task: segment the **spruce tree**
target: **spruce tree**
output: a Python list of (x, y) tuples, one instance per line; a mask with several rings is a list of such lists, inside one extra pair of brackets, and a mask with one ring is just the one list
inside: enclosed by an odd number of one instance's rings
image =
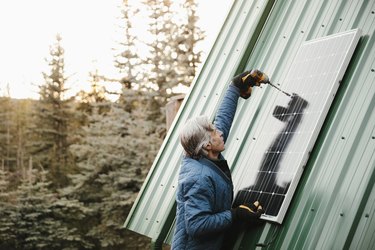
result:
[(12, 249), (47, 249), (92, 249), (94, 246), (85, 234), (84, 226), (87, 222), (86, 218), (90, 211), (81, 203), (73, 199), (67, 199), (50, 190), (50, 181), (47, 181), (47, 171), (43, 169), (39, 170), (33, 168), (31, 160), (28, 168), (24, 173), (22, 184), (18, 187), (17, 194), (17, 219), (15, 224), (16, 236), (17, 240), (12, 243)]
[(148, 43), (150, 55), (144, 63), (151, 68), (145, 77), (146, 81), (144, 85), (149, 86), (158, 92), (158, 100), (162, 101), (160, 105), (164, 105), (171, 94), (171, 89), (178, 84), (174, 67), (174, 62), (177, 56), (175, 53), (173, 43), (173, 34), (178, 33), (178, 27), (173, 19), (174, 13), (171, 8), (172, 2), (168, 0), (144, 0), (144, 3), (148, 9), (149, 13), (150, 25), (149, 32), (153, 38), (151, 43)]
[(12, 131), (14, 126), (13, 121), (13, 111), (12, 101), (9, 94), (9, 85), (7, 93), (8, 92), (6, 96), (0, 98), (0, 142), (1, 140), (0, 147), (0, 159), (4, 164), (6, 168), (14, 170), (14, 153), (13, 146), (12, 142), (14, 133)]
[(127, 0), (122, 0), (122, 3), (120, 7), (121, 13), (121, 22), (120, 27), (122, 35), (122, 39), (119, 43), (117, 55), (115, 57), (115, 67), (119, 70), (120, 76), (119, 81), (121, 85), (121, 95), (119, 99), (120, 103), (124, 102), (125, 93), (130, 89), (134, 88), (137, 84), (136, 77), (138, 74), (140, 63), (140, 59), (137, 52), (137, 48), (136, 43), (139, 43), (136, 35), (134, 31), (133, 22), (132, 18), (138, 14), (139, 10), (132, 3), (135, 1)]
[[(14, 135), (13, 135), (16, 152), (15, 151), (16, 175), (17, 175), (27, 166), (30, 156), (29, 150), (27, 146), (27, 142), (31, 140), (29, 132), (30, 125), (32, 121), (31, 120), (31, 114), (33, 109), (33, 105), (34, 105), (36, 101), (29, 99), (24, 100), (18, 100), (13, 102), (14, 110)], [(20, 182), (16, 181), (14, 182), (18, 184)]]
[(54, 247), (49, 236), (50, 236), (48, 232), (53, 230), (52, 226), (53, 221), (48, 220), (48, 216), (45, 216), (50, 212), (49, 208), (49, 204), (55, 200), (54, 196), (48, 189), (48, 183), (42, 177), (42, 181), (38, 181), (38, 171), (32, 168), (31, 160), (28, 168), (25, 169), (23, 178), (22, 179), (22, 184), (18, 187), (17, 194), (17, 206), (18, 218), (16, 226), (17, 232), (17, 242), (15, 242), (15, 248), (24, 249), (46, 249), (47, 246)]
[(10, 175), (9, 171), (5, 170), (4, 159), (0, 163), (0, 249), (12, 249), (12, 248), (17, 240), (16, 229), (16, 225), (18, 218), (17, 208), (15, 204), (15, 197), (14, 193), (9, 189), (10, 185), (9, 179)]
[(110, 107), (109, 101), (106, 96), (106, 91), (105, 87), (101, 83), (103, 77), (99, 75), (98, 69), (95, 70), (89, 73), (89, 80), (90, 88), (89, 92), (81, 91), (76, 95), (76, 99), (78, 103), (76, 109), (82, 118), (78, 119), (81, 126), (87, 125), (88, 120), (87, 117), (93, 114), (95, 108), (97, 108), (99, 113), (104, 113), (109, 111), (109, 105)]
[(149, 31), (153, 38), (152, 42), (148, 44), (150, 51), (150, 55), (145, 63), (150, 65), (151, 69), (146, 75), (149, 83), (156, 84), (159, 98), (164, 101), (163, 105), (173, 93), (174, 89), (179, 85), (190, 86), (191, 83), (196, 73), (197, 68), (201, 62), (201, 56), (202, 52), (198, 50), (197, 45), (204, 38), (204, 34), (197, 24), (198, 18), (196, 13), (197, 5), (194, 0), (185, 0), (178, 8), (174, 2), (167, 0), (145, 0), (143, 4), (146, 4), (149, 11), (150, 27)]
[(136, 196), (151, 165), (161, 143), (161, 139), (156, 134), (151, 121), (143, 118), (146, 114), (144, 105), (132, 108), (132, 114), (126, 111), (121, 104), (113, 104), (111, 111), (104, 115), (96, 113), (92, 115), (88, 126), (84, 128), (86, 135), (81, 143), (72, 145), (71, 149), (80, 170), (78, 174), (72, 176), (72, 183), (76, 186), (70, 192), (71, 196), (86, 204), (94, 213), (94, 220), (97, 224), (93, 225), (88, 235), (99, 240), (101, 249), (120, 247), (124, 248), (131, 243), (127, 241), (125, 236), (127, 232), (121, 227)]
[(27, 163), (29, 153), (26, 145), (28, 140), (28, 128), (31, 123), (30, 119), (31, 107), (33, 103), (33, 100), (13, 99), (9, 97), (0, 97), (0, 162), (2, 162), (10, 174), (11, 185), (10, 188), (13, 189), (19, 184), (19, 175), (25, 163)]
[(32, 145), (33, 149), (32, 153), (37, 164), (40, 164), (50, 172), (53, 182), (56, 187), (60, 187), (66, 185), (67, 179), (64, 177), (69, 170), (69, 157), (68, 153), (69, 141), (68, 135), (69, 123), (73, 119), (72, 112), (72, 104), (73, 100), (70, 98), (66, 98), (67, 89), (65, 85), (67, 80), (64, 70), (65, 66), (64, 59), (64, 50), (61, 41), (61, 36), (57, 35), (55, 44), (50, 47), (50, 59), (47, 61), (51, 72), (43, 73), (45, 82), (39, 86), (40, 90), (40, 97), (35, 116), (34, 139)]
[(178, 33), (174, 34), (173, 43), (176, 54), (176, 59), (175, 63), (178, 80), (178, 84), (186, 86), (190, 86), (196, 74), (198, 67), (201, 63), (202, 51), (198, 50), (197, 45), (203, 40), (205, 36), (203, 31), (198, 27), (197, 23), (198, 19), (197, 12), (197, 5), (196, 0), (184, 0), (184, 2), (182, 5), (182, 13), (184, 13)]

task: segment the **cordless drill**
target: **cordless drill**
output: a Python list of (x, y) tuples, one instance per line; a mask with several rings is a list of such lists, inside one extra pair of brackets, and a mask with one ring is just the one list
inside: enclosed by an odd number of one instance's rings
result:
[(252, 69), (250, 73), (242, 77), (242, 81), (245, 82), (248, 77), (251, 76), (254, 80), (256, 86), (260, 86), (261, 83), (270, 83), (269, 78), (267, 75), (259, 70), (255, 69)]
[(240, 89), (240, 96), (245, 99), (247, 99), (251, 96), (252, 88), (252, 87), (256, 86), (260, 86), (261, 83), (268, 83), (269, 79), (267, 75), (260, 71), (256, 69), (254, 69), (250, 71), (246, 71), (236, 76), (232, 79), (232, 84), (233, 84)]
[(260, 86), (261, 83), (269, 84), (270, 85), (288, 96), (292, 96), (290, 94), (282, 90), (278, 87), (271, 83), (268, 76), (264, 73), (260, 71), (255, 69), (250, 72), (251, 73), (247, 75), (243, 77), (242, 76), (242, 81), (245, 81), (247, 77), (251, 76), (255, 81), (255, 85)]
[(245, 99), (249, 98), (251, 96), (252, 88), (252, 87), (256, 86), (260, 86), (262, 84), (268, 84), (275, 88), (286, 95), (290, 97), (291, 95), (288, 93), (282, 90), (278, 87), (271, 83), (268, 76), (264, 73), (258, 69), (254, 69), (250, 71), (246, 71), (236, 76), (232, 79), (232, 83), (240, 89), (240, 96)]

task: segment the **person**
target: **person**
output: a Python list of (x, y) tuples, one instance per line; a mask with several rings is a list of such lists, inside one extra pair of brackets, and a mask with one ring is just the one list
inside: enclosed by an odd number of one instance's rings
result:
[(235, 225), (244, 223), (249, 225), (257, 223), (264, 210), (257, 200), (252, 204), (242, 204), (232, 209), (233, 195), (233, 186), (230, 169), (227, 162), (221, 153), (225, 150), (225, 145), (235, 114), (239, 97), (247, 99), (251, 96), (252, 88), (268, 81), (267, 75), (258, 70), (251, 70), (242, 73), (234, 77), (228, 87), (220, 105), (213, 124), (206, 116), (200, 116), (188, 120), (180, 132), (180, 142), (184, 150), (184, 154), (180, 168), (176, 198), (177, 205), (176, 210), (176, 221), (171, 250), (222, 249), (225, 235)]

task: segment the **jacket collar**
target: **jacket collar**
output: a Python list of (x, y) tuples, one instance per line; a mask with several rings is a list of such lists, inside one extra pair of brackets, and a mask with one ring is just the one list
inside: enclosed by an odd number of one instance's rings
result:
[[(218, 167), (211, 161), (205, 157), (201, 157), (198, 161), (202, 164), (210, 168), (221, 176), (227, 183), (232, 184), (232, 180)], [(220, 153), (219, 157), (219, 160), (225, 160), (223, 156)]]

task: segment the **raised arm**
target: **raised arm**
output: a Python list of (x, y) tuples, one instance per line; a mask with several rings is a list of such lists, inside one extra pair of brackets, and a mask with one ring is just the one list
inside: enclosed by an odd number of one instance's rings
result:
[(227, 139), (229, 134), (229, 133), (235, 114), (237, 107), (238, 99), (240, 95), (240, 91), (237, 87), (232, 84), (231, 83), (226, 91), (225, 95), (222, 101), (216, 114), (215, 120), (214, 123), (215, 127), (223, 133), (223, 137), (225, 143)]

